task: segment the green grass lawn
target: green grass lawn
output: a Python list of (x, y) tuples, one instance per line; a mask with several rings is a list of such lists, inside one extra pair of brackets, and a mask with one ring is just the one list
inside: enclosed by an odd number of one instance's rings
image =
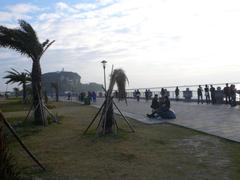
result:
[[(51, 104), (57, 108), (51, 110), (61, 117), (61, 124), (51, 124), (45, 128), (35, 126), (30, 122), (19, 123), (16, 129), (25, 143), (44, 165), (48, 171), (42, 172), (34, 162), (32, 162), (13, 137), (8, 133), (9, 147), (15, 158), (19, 168), (24, 175), (31, 176), (36, 176), (45, 179), (132, 179), (240, 179), (240, 144), (231, 142), (226, 140), (169, 124), (147, 125), (141, 123), (135, 120), (128, 119), (137, 131), (134, 133), (129, 133), (128, 127), (121, 118), (117, 116), (117, 120), (121, 129), (118, 136), (111, 135), (103, 137), (96, 137), (94, 127), (87, 136), (82, 134), (98, 110), (90, 106), (86, 106), (74, 103), (66, 103), (60, 102)], [(4, 113), (9, 120), (13, 123), (23, 120), (26, 113), (25, 111), (11, 112), (11, 105), (8, 105), (9, 110)], [(13, 108), (14, 111), (21, 108), (20, 104), (18, 108)]]

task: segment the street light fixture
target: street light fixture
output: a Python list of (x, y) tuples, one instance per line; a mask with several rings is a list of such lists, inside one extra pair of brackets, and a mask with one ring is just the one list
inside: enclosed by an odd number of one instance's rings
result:
[(105, 70), (107, 61), (105, 60), (101, 61), (102, 65), (103, 63), (104, 75), (104, 87), (106, 91), (106, 77)]

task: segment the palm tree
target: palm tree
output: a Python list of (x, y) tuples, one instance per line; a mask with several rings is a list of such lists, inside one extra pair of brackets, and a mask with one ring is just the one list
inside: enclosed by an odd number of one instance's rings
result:
[(18, 83), (18, 85), (22, 85), (23, 91), (23, 102), (26, 103), (26, 84), (29, 82), (31, 82), (31, 76), (29, 71), (25, 70), (25, 72), (19, 72), (16, 70), (12, 68), (11, 71), (7, 71), (8, 75), (7, 74), (4, 78), (9, 80), (5, 83), (7, 84), (12, 83)]
[(103, 110), (103, 114), (102, 129), (104, 134), (107, 133), (111, 133), (112, 131), (112, 127), (114, 123), (114, 119), (113, 106), (112, 97), (114, 85), (117, 84), (118, 91), (119, 93), (119, 97), (118, 95), (119, 100), (126, 100), (126, 82), (128, 82), (128, 79), (125, 73), (122, 69), (115, 69), (110, 76), (110, 82), (109, 87), (107, 91), (105, 103)]
[(54, 41), (45, 40), (43, 43), (40, 43), (36, 33), (35, 31), (30, 24), (23, 20), (19, 20), (19, 23), (20, 27), (18, 28), (13, 28), (13, 29), (2, 26), (0, 26), (0, 47), (9, 48), (15, 50), (21, 54), (31, 58), (32, 62), (32, 73), (31, 71), (32, 79), (33, 102), (33, 103), (35, 111), (34, 114), (35, 122), (38, 124), (45, 124), (44, 116), (43, 113), (44, 113), (42, 103), (42, 98), (41, 75), (41, 71), (40, 60), (42, 56), (45, 52), (54, 42)]
[(52, 88), (55, 90), (56, 100), (57, 103), (59, 100), (59, 87), (58, 82), (54, 82), (56, 83), (51, 83)]

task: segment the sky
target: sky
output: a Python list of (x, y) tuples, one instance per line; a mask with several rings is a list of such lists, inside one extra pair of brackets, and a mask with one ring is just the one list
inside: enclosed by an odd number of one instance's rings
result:
[[(0, 13), (0, 25), (13, 28), (18, 27), (18, 19), (23, 19), (30, 23), (36, 31), (41, 42), (47, 39), (56, 41), (48, 50), (41, 59), (42, 73), (65, 70), (76, 72), (81, 75), (83, 83), (95, 82), (103, 84), (103, 70), (101, 60), (107, 60), (106, 74), (110, 74), (112, 67), (124, 69), (129, 79), (129, 84), (126, 88), (155, 87), (194, 84), (239, 82), (240, 60), (240, 0), (234, 0), (119, 0), (72, 0), (66, 1), (50, 0), (34, 0), (30, 1), (18, 0), (1, 0)], [(25, 69), (31, 70), (31, 60), (11, 50), (0, 48), (0, 91), (6, 91), (5, 79), (1, 79), (11, 67), (21, 71)]]

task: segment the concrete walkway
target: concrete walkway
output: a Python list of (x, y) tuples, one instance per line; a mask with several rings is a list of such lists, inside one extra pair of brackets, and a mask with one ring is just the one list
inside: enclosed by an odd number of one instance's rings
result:
[[(116, 103), (125, 116), (133, 118), (144, 123), (152, 124), (166, 122), (182, 126), (204, 132), (209, 134), (214, 135), (231, 140), (235, 141), (240, 142), (240, 109), (238, 106), (234, 108), (227, 105), (212, 105), (191, 103), (177, 102), (171, 102), (172, 108), (175, 112), (177, 117), (175, 120), (156, 120), (150, 119), (146, 117), (146, 113), (150, 113), (151, 111), (150, 106), (151, 102), (146, 102), (143, 100), (139, 102), (135, 100), (128, 100), (128, 106), (123, 102), (119, 102), (115, 100)], [(98, 99), (97, 103), (92, 105), (99, 107), (102, 103), (104, 99)]]

